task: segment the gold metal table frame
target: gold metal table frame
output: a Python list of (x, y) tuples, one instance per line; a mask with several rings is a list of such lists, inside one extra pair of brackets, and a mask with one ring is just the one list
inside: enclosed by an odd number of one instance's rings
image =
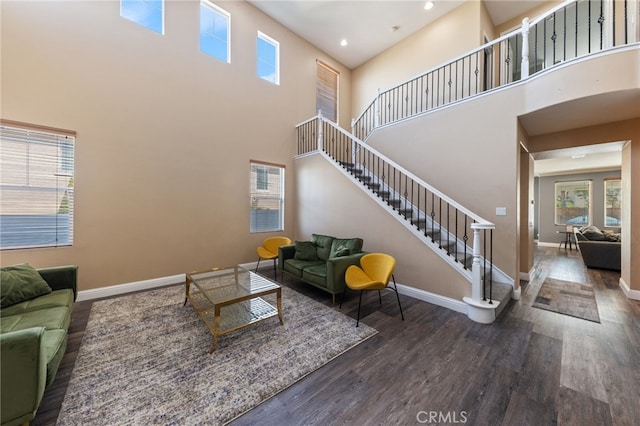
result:
[[(184, 306), (189, 301), (213, 335), (213, 340), (209, 353), (214, 353), (219, 337), (255, 323), (277, 315), (281, 326), (283, 322), (281, 288), (278, 284), (267, 278), (239, 266), (225, 268), (216, 268), (208, 270), (186, 273)], [(265, 301), (262, 297), (271, 294), (276, 294), (277, 308)], [(191, 284), (195, 285), (195, 289), (191, 289)]]

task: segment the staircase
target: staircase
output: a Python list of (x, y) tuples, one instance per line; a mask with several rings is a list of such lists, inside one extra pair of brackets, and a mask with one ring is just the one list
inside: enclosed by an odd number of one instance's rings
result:
[[(496, 276), (508, 283), (509, 278), (492, 265), (492, 246), (494, 225), (468, 210), (342, 129), (320, 115), (297, 126), (299, 154), (318, 151), (372, 196), (381, 200), (395, 219), (402, 222), (430, 249), (437, 253), (464, 276), (472, 285), (472, 297), (467, 299), (469, 317), (479, 322), (492, 323), (511, 297), (512, 286), (508, 284), (497, 284)], [(472, 314), (476, 308), (480, 313)]]

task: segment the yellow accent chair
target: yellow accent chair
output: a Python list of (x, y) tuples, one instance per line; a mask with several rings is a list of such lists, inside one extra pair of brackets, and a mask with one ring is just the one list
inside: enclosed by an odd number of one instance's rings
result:
[[(377, 290), (379, 296), (380, 304), (382, 303), (380, 290), (387, 288), (391, 277), (393, 280), (393, 288), (388, 287), (395, 291), (402, 319), (404, 322), (404, 317), (393, 272), (395, 268), (396, 262), (392, 256), (382, 253), (370, 253), (363, 256), (360, 260), (360, 266), (350, 265), (345, 272), (345, 280), (347, 287), (360, 292), (356, 327), (358, 327), (360, 315), (362, 294), (364, 291)], [(345, 287), (340, 305), (341, 308), (346, 291)]]
[(291, 245), (292, 243), (291, 239), (284, 237), (272, 237), (264, 240), (262, 246), (258, 247), (257, 250), (258, 256), (259, 256), (255, 271), (257, 272), (261, 259), (270, 260), (268, 259), (273, 259), (274, 269), (274, 278), (278, 279), (277, 278), (276, 260), (278, 257), (278, 248), (287, 245)]

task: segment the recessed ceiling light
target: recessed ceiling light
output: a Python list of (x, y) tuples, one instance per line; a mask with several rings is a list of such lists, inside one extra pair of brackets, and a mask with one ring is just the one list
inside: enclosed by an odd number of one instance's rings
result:
[(424, 8), (425, 10), (429, 10), (433, 8), (434, 6), (434, 2), (430, 0), (426, 2)]
[(346, 39), (342, 39), (340, 43), (340, 45), (344, 47), (348, 45), (348, 43)]
[(576, 159), (578, 159), (586, 157), (586, 154), (574, 154), (576, 155), (572, 155), (571, 158)]

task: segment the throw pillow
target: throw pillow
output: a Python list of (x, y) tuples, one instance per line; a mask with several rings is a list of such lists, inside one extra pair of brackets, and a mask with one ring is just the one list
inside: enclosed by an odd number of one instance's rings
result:
[(31, 265), (27, 264), (20, 264), (1, 268), (0, 273), (0, 306), (3, 308), (41, 296), (50, 293), (52, 290), (47, 283)]
[(317, 249), (314, 243), (310, 241), (295, 241), (295, 250), (294, 259), (298, 260), (309, 261), (313, 261), (318, 260)]
[(582, 234), (589, 240), (592, 241), (605, 241), (606, 239), (604, 235), (601, 230), (597, 227), (593, 225), (589, 225), (582, 228), (581, 229)]
[(325, 235), (316, 234), (312, 234), (312, 242), (316, 245), (317, 249), (317, 255), (320, 260), (327, 260), (330, 256), (332, 244), (334, 237)]
[(362, 251), (363, 241), (361, 238), (354, 238), (342, 239), (336, 238), (332, 243), (330, 255), (330, 259), (331, 258), (339, 256), (344, 256), (352, 254), (360, 253)]

